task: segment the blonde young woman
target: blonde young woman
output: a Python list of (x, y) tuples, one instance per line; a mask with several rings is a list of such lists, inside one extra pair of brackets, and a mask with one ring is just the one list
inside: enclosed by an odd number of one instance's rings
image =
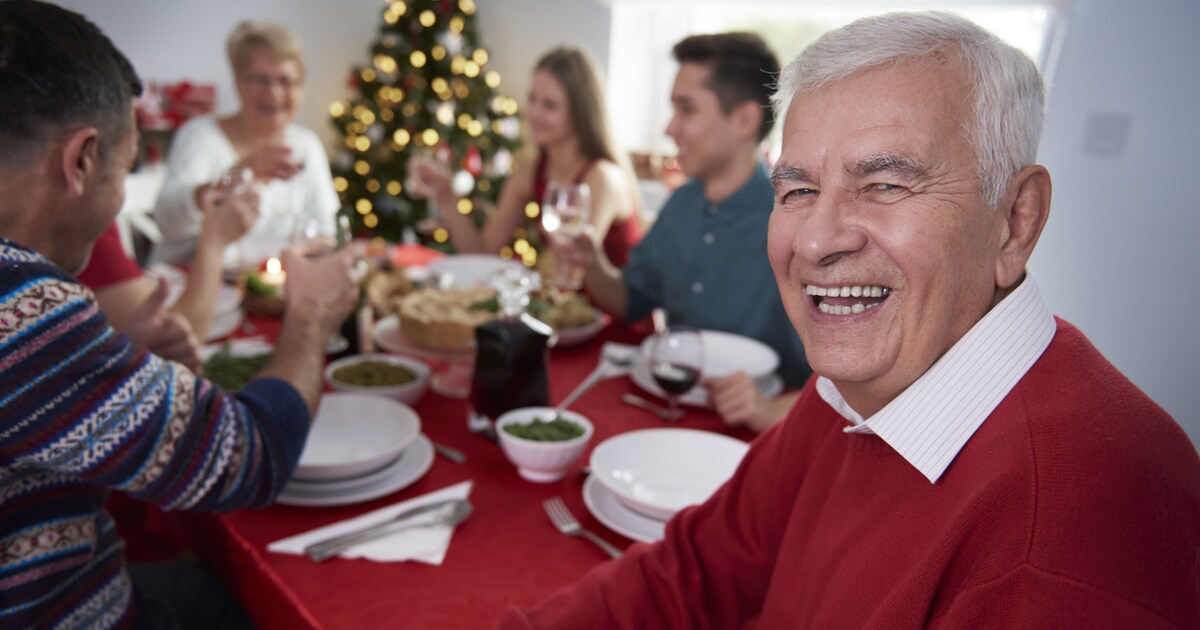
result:
[[(586, 183), (590, 190), (590, 225), (597, 238), (602, 239), (609, 258), (616, 265), (623, 264), (631, 247), (640, 239), (642, 232), (638, 217), (639, 199), (633, 176), (614, 150), (610, 136), (599, 83), (593, 65), (582, 51), (572, 48), (557, 48), (547, 53), (536, 64), (528, 99), (524, 112), (530, 139), (538, 148), (537, 154), (519, 163), (501, 191), (496, 211), (481, 229), (476, 228), (471, 219), (456, 212), (442, 212), (442, 221), (457, 252), (496, 253), (513, 241), (515, 231), (524, 224), (531, 227), (530, 234), (537, 234), (537, 226), (526, 216), (525, 207), (531, 201), (541, 203), (548, 182)], [(454, 208), (458, 197), (452, 191), (450, 171), (434, 163), (414, 160), (410, 163), (423, 189), (443, 208)]]
[(155, 257), (168, 262), (187, 262), (193, 255), (201, 224), (203, 198), (222, 185), (259, 187), (261, 198), (258, 219), (245, 236), (225, 250), (225, 265), (253, 264), (277, 253), (288, 244), (298, 227), (313, 220), (332, 234), (339, 201), (332, 183), (327, 155), (316, 133), (293, 122), (303, 95), (304, 67), (298, 39), (283, 25), (244, 21), (237, 25), (226, 42), (240, 103), (239, 109), (228, 117), (202, 116), (185, 123), (174, 140), (168, 162), (168, 174), (154, 211), (164, 236)]

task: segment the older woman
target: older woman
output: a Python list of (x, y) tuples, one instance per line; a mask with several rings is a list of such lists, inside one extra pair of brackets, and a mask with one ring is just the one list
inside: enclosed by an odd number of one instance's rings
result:
[[(630, 248), (642, 236), (638, 216), (639, 198), (632, 174), (615, 152), (610, 138), (598, 79), (591, 63), (582, 51), (572, 48), (557, 48), (544, 55), (536, 65), (525, 113), (530, 139), (538, 148), (538, 154), (518, 166), (501, 191), (497, 209), (480, 231), (468, 218), (456, 212), (442, 212), (442, 219), (458, 252), (496, 253), (512, 242), (516, 230), (528, 221), (525, 208), (530, 201), (541, 202), (547, 182), (586, 183), (591, 191), (590, 223), (597, 237), (603, 240), (606, 252), (614, 264), (623, 264)], [(413, 161), (418, 179), (443, 208), (453, 208), (457, 200), (452, 190), (449, 172), (426, 161)]]
[(333, 186), (326, 153), (316, 133), (293, 123), (303, 92), (304, 68), (297, 39), (287, 28), (276, 24), (241, 22), (228, 38), (227, 49), (241, 105), (235, 114), (220, 119), (214, 116), (197, 117), (184, 125), (174, 139), (168, 163), (168, 174), (154, 212), (164, 235), (154, 258), (169, 262), (186, 262), (193, 256), (201, 225), (200, 201), (215, 189), (251, 184), (260, 188), (261, 200), (258, 220), (245, 236), (225, 249), (225, 266), (249, 265), (279, 253), (300, 226), (314, 221), (332, 233), (339, 202)]

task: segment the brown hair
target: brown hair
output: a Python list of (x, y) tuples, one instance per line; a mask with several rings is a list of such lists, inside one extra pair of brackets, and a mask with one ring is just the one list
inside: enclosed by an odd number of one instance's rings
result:
[(579, 148), (582, 154), (591, 159), (605, 159), (620, 164), (609, 135), (607, 117), (599, 81), (593, 64), (584, 52), (576, 48), (561, 47), (552, 50), (539, 59), (534, 69), (549, 72), (565, 90), (567, 96), (569, 112), (575, 132), (579, 139)]
[(764, 111), (759, 133), (760, 141), (768, 135), (774, 123), (774, 116), (771, 101), (777, 76), (780, 72), (780, 63), (760, 35), (748, 32), (730, 32), (715, 34), (693, 35), (682, 40), (673, 47), (673, 56), (680, 64), (688, 62), (705, 65), (711, 68), (708, 86), (717, 97), (723, 111), (726, 115), (737, 106), (749, 100), (756, 101)]
[(261, 22), (254, 22), (246, 20), (238, 23), (228, 38), (226, 46), (228, 58), (235, 75), (240, 76), (248, 63), (252, 51), (256, 49), (264, 50), (275, 59), (281, 61), (293, 61), (297, 63), (303, 77), (304, 67), (299, 38), (289, 29), (280, 24)]

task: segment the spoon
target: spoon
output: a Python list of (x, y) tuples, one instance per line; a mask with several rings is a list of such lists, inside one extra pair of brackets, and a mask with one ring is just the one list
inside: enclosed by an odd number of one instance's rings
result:
[(606, 346), (603, 352), (602, 362), (571, 392), (555, 407), (551, 417), (552, 418), (565, 409), (602, 378), (605, 374), (609, 365), (619, 368), (627, 368), (632, 366), (636, 360), (634, 353), (627, 353), (611, 349)]
[(655, 414), (661, 419), (665, 421), (675, 421), (680, 419), (685, 415), (685, 411), (679, 410), (673, 414), (670, 410), (643, 398), (631, 393), (626, 393), (621, 396), (621, 401), (626, 404), (640, 408)]
[[(392, 518), (368, 527), (314, 543), (305, 547), (304, 551), (314, 562), (321, 562), (354, 545), (407, 529), (421, 527), (456, 526), (468, 517), (474, 509), (470, 501), (465, 499), (454, 499), (423, 506), (402, 512)], [(412, 520), (415, 516), (430, 514), (429, 518)]]

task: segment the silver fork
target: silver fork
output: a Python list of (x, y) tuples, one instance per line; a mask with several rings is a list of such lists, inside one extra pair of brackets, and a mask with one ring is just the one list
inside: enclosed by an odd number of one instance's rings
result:
[(553, 497), (543, 501), (543, 506), (550, 519), (558, 530), (564, 534), (575, 537), (582, 536), (591, 541), (600, 547), (613, 558), (619, 558), (623, 553), (614, 546), (590, 531), (582, 527), (578, 520), (573, 516), (559, 497)]

